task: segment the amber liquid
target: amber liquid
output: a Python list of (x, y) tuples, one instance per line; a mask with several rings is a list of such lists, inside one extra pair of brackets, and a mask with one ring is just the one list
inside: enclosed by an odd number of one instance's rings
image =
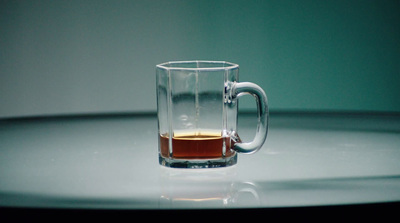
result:
[[(203, 159), (218, 158), (229, 157), (235, 154), (235, 153), (231, 148), (232, 143), (230, 137), (223, 137), (218, 134), (206, 133), (202, 133), (200, 134), (185, 134), (175, 135), (172, 139), (172, 149), (173, 147), (172, 157), (170, 157), (169, 150), (169, 140), (168, 135), (160, 135), (160, 147), (161, 155), (165, 157), (185, 159)], [(224, 155), (223, 153), (223, 149), (224, 145), (226, 147)]]

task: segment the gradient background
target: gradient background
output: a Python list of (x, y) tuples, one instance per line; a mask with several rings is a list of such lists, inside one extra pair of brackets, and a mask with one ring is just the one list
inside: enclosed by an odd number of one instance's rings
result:
[[(269, 1), (240, 0), (235, 1), (175, 0), (106, 1), (70, 0), (61, 1), (25, 0), (0, 0), (0, 117), (6, 117), (121, 112), (156, 112), (155, 75), (155, 65), (166, 61), (199, 59), (212, 60), (226, 60), (240, 65), (240, 80), (255, 82), (266, 90), (271, 111), (357, 111), (400, 112), (400, 1), (378, 0), (348, 1), (326, 0)], [(252, 98), (243, 97), (239, 108), (245, 111), (254, 108), (255, 104)]]

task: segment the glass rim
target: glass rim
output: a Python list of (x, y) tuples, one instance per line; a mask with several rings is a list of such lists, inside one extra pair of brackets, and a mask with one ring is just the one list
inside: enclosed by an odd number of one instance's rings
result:
[[(171, 61), (162, 63), (157, 65), (156, 67), (159, 68), (169, 70), (228, 70), (237, 68), (240, 66), (237, 64), (225, 61), (220, 61), (200, 60), (189, 60), (187, 61)], [(206, 67), (185, 67), (181, 66), (184, 64), (188, 64), (190, 63), (196, 63), (198, 64), (203, 63), (212, 64), (216, 64), (216, 66)]]

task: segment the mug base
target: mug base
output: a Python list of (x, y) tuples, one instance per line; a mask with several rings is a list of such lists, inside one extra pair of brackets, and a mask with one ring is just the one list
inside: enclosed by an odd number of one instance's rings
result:
[(190, 168), (194, 169), (205, 168), (211, 168), (226, 167), (234, 165), (237, 163), (237, 154), (235, 154), (234, 156), (216, 159), (195, 159), (191, 160), (185, 159), (176, 159), (166, 158), (159, 155), (159, 161), (160, 165), (173, 168)]

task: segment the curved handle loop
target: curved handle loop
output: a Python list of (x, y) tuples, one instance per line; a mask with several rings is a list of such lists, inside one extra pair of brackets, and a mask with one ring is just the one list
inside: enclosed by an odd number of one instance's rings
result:
[(257, 85), (253, 83), (249, 82), (241, 82), (233, 84), (232, 89), (232, 93), (231, 95), (234, 100), (241, 96), (245, 94), (249, 94), (253, 96), (256, 100), (257, 108), (258, 122), (255, 136), (252, 142), (236, 142), (234, 134), (232, 137), (234, 142), (233, 149), (238, 152), (242, 153), (246, 153), (248, 154), (257, 152), (261, 148), (265, 141), (267, 137), (268, 127), (268, 106), (267, 97), (263, 89)]

